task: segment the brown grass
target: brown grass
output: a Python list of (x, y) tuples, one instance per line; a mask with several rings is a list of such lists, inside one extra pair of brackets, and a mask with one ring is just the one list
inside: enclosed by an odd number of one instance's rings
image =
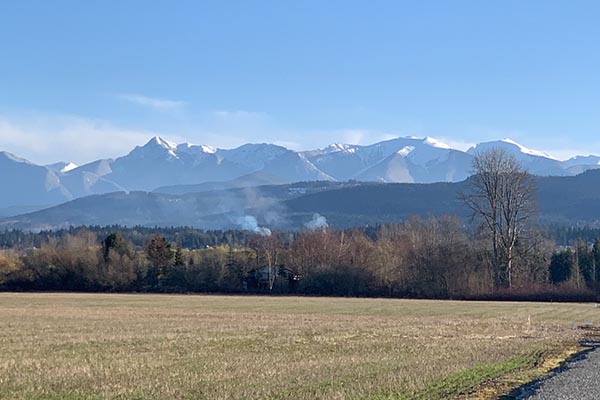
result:
[(410, 398), (410, 393), (418, 393), (447, 378), (482, 365), (497, 365), (519, 355), (559, 353), (575, 344), (582, 331), (574, 328), (577, 324), (600, 324), (600, 309), (588, 304), (509, 303), (327, 298), (198, 296), (83, 294), (0, 294), (0, 398), (35, 399), (350, 399), (377, 397)]

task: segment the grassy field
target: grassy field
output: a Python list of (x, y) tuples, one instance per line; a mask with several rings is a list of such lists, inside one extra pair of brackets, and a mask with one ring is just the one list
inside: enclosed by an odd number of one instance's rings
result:
[(0, 398), (15, 399), (386, 399), (484, 398), (496, 396), (488, 383), (512, 385), (511, 379), (530, 377), (574, 347), (582, 333), (575, 325), (587, 323), (600, 324), (600, 309), (590, 304), (548, 304), (321, 298), (76, 294), (7, 294), (0, 294)]

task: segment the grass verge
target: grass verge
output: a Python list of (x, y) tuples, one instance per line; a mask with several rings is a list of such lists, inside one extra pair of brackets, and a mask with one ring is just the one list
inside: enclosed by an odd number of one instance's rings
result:
[(587, 350), (576, 345), (572, 345), (562, 350), (548, 351), (541, 350), (515, 356), (500, 362), (481, 364), (434, 381), (423, 389), (415, 391), (407, 391), (395, 392), (374, 396), (372, 400), (442, 400), (446, 399), (469, 400), (487, 400), (496, 399), (509, 400), (515, 398), (511, 394), (518, 387), (541, 378)]

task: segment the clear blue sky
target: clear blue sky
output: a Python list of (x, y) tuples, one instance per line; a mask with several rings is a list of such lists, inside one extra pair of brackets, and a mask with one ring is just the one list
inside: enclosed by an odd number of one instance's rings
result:
[(510, 137), (525, 145), (559, 155), (600, 152), (600, 3), (595, 1), (260, 1), (37, 1), (16, 0), (3, 2), (0, 13), (0, 147), (40, 163), (63, 159), (79, 162), (121, 154), (155, 134), (182, 141), (228, 147), (247, 142), (276, 142), (303, 150), (334, 142), (367, 143), (399, 135), (433, 136), (463, 147), (472, 142)]

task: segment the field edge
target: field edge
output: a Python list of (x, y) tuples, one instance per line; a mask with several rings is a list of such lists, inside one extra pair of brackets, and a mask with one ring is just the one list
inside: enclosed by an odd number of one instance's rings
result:
[(514, 356), (508, 359), (494, 363), (481, 364), (437, 380), (433, 382), (425, 388), (416, 392), (412, 391), (386, 393), (373, 396), (371, 400), (441, 400), (445, 399), (466, 400), (515, 400), (523, 388), (532, 384), (559, 370), (572, 361), (580, 357), (592, 349), (581, 346), (577, 343), (571, 343), (564, 347), (552, 349), (538, 350)]

